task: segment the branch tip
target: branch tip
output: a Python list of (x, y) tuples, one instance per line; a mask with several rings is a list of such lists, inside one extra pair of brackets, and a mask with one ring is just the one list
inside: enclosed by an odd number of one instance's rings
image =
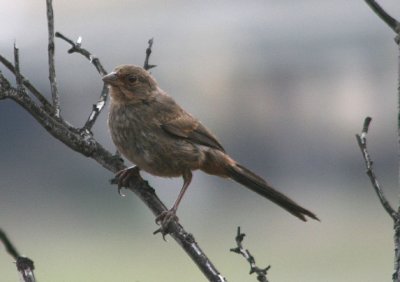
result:
[(245, 236), (245, 234), (241, 232), (240, 227), (238, 227), (237, 230), (237, 236), (236, 234), (235, 239), (237, 246), (238, 247), (232, 248), (231, 247), (230, 251), (240, 254), (246, 259), (250, 266), (250, 270), (249, 273), (250, 275), (256, 272), (258, 281), (267, 282), (268, 282), (267, 277), (267, 271), (272, 267), (269, 265), (264, 268), (260, 268), (256, 266), (255, 258), (254, 257), (250, 252), (248, 249), (244, 249), (242, 245), (242, 242)]
[(16, 83), (18, 91), (22, 91), (23, 90), (21, 73), (20, 70), (19, 52), (19, 48), (17, 47), (16, 40), (14, 43), (14, 65), (15, 71)]
[(143, 67), (146, 70), (150, 70), (150, 69), (155, 67), (158, 65), (153, 65), (149, 64), (149, 59), (152, 52), (152, 48), (154, 40), (154, 38), (152, 38), (148, 40), (148, 46), (146, 50), (146, 54), (145, 61)]
[(60, 106), (58, 89), (56, 80), (55, 61), (54, 57), (55, 53), (54, 35), (54, 14), (52, 4), (52, 0), (46, 0), (47, 12), (48, 34), (48, 55), (49, 73), (49, 77), (52, 96), (52, 100), (54, 109), (54, 114), (56, 117), (60, 117)]
[(375, 13), (376, 14), (397, 34), (399, 34), (400, 24), (396, 19), (391, 16), (374, 0), (365, 0), (365, 1), (367, 4)]
[(367, 134), (369, 129), (369, 126), (372, 120), (372, 118), (368, 116), (367, 116), (364, 121), (362, 132), (363, 133)]
[(367, 141), (366, 136), (369, 129), (370, 122), (372, 121), (372, 117), (366, 117), (364, 121), (363, 128), (361, 134), (356, 134), (357, 141), (363, 157), (366, 168), (366, 172), (377, 195), (382, 205), (386, 211), (395, 222), (398, 218), (398, 214), (392, 207), (386, 198), (376, 176), (373, 170), (373, 162), (368, 151), (367, 146)]

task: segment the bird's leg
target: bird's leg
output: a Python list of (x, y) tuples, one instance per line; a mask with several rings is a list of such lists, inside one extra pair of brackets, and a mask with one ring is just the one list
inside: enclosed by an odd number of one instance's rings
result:
[(160, 225), (160, 228), (154, 232), (154, 234), (160, 232), (163, 234), (163, 238), (168, 232), (167, 228), (168, 228), (169, 223), (173, 220), (178, 220), (178, 217), (176, 215), (177, 210), (181, 200), (191, 182), (192, 178), (192, 174), (191, 170), (188, 170), (183, 173), (183, 178), (184, 182), (180, 192), (172, 208), (166, 211), (161, 212), (155, 219), (156, 223)]
[(114, 184), (118, 184), (118, 193), (122, 196), (126, 196), (120, 192), (123, 187), (128, 187), (129, 185), (129, 181), (130, 181), (132, 177), (137, 177), (139, 173), (140, 168), (137, 166), (132, 166), (125, 169), (118, 171), (115, 175), (114, 179), (110, 181)]

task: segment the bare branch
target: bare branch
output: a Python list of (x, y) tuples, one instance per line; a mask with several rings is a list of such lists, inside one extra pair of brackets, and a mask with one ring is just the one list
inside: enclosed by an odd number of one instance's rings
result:
[[(56, 83), (54, 62), (54, 24), (52, 4), (52, 0), (46, 0), (47, 6), (47, 14), (49, 34), (49, 76), (52, 88), (53, 101), (57, 115), (53, 115), (41, 107), (37, 105), (25, 91), (24, 87), (18, 88), (12, 87), (11, 83), (0, 73), (0, 99), (11, 99), (21, 106), (35, 118), (37, 122), (55, 138), (59, 140), (73, 150), (93, 159), (109, 171), (116, 172), (126, 168), (121, 158), (117, 155), (113, 155), (94, 139), (89, 130), (96, 119), (91, 116), (86, 124), (90, 123), (85, 130), (80, 130), (74, 127), (69, 124), (59, 116), (58, 92)], [(191, 258), (207, 278), (210, 281), (225, 282), (225, 278), (221, 275), (201, 249), (191, 234), (185, 231), (183, 226), (176, 222), (172, 222), (169, 227), (170, 235), (185, 251)], [(163, 211), (167, 210), (166, 206), (162, 203), (155, 193), (153, 188), (139, 175), (136, 179), (131, 179), (129, 189), (135, 193), (147, 206), (155, 215), (159, 215)], [(97, 58), (81, 47), (81, 39), (79, 38), (76, 43), (59, 33), (55, 34), (73, 46), (68, 53), (78, 52), (90, 60), (100, 74), (104, 75), (107, 73)], [(107, 95), (105, 88), (103, 88), (102, 95), (105, 99), (98, 102), (97, 112), (100, 112), (105, 103)], [(7, 60), (1, 61), (11, 70), (16, 74), (20, 73), (12, 66), (7, 66)], [(149, 42), (150, 53), (147, 55), (150, 56), (152, 42)], [(27, 83), (23, 80), (24, 85), (31, 85)]]
[(107, 100), (108, 94), (108, 88), (106, 84), (104, 84), (100, 95), (99, 99), (96, 104), (93, 104), (92, 109), (92, 111), (89, 116), (85, 124), (81, 130), (83, 131), (87, 131), (91, 132), (91, 130), (101, 112), (105, 105)]
[(156, 67), (156, 65), (153, 65), (149, 64), (149, 59), (152, 52), (153, 38), (151, 38), (150, 40), (149, 38), (148, 44), (148, 48), (146, 50), (146, 55), (144, 64), (143, 68), (146, 70), (148, 70), (152, 68)]
[(55, 118), (42, 108), (37, 106), (27, 94), (23, 88), (19, 90), (10, 86), (10, 84), (7, 85), (5, 77), (0, 72), (0, 81), (4, 82), (0, 84), (0, 91), (2, 98), (8, 98), (13, 100), (23, 107), (51, 134), (72, 149), (81, 153), (89, 157), (93, 151), (96, 144), (92, 145), (92, 140), (78, 133), (78, 130), (72, 130), (72, 127), (59, 118)]
[[(218, 271), (202, 250), (195, 240), (194, 236), (186, 231), (183, 226), (175, 221), (171, 221), (168, 227), (169, 234), (185, 251), (196, 264), (209, 281), (221, 282), (225, 282), (227, 281)], [(128, 189), (135, 193), (151, 210), (154, 215), (158, 215), (162, 212), (167, 210), (167, 208), (160, 200), (155, 193), (155, 190), (138, 174), (138, 178), (131, 178)]]
[[(9, 98), (15, 101), (30, 113), (51, 135), (59, 140), (75, 151), (93, 159), (105, 168), (114, 173), (125, 168), (126, 168), (119, 156), (113, 155), (105, 149), (90, 135), (84, 135), (71, 131), (67, 125), (60, 119), (53, 118), (45, 111), (36, 105), (26, 93), (19, 91), (11, 86), (0, 72), (0, 98)], [(218, 271), (204, 253), (191, 234), (185, 231), (183, 227), (177, 223), (171, 223), (170, 226), (171, 235), (174, 239), (185, 251), (209, 280), (222, 282), (226, 280), (220, 275)], [(154, 192), (154, 189), (144, 180), (140, 176), (136, 179), (131, 181), (129, 189), (135, 193), (147, 206), (156, 216), (167, 209)]]
[(268, 282), (267, 276), (267, 272), (271, 267), (270, 265), (265, 268), (260, 268), (256, 266), (255, 259), (247, 249), (244, 249), (242, 243), (246, 235), (240, 231), (240, 227), (238, 227), (237, 232), (235, 239), (237, 246), (236, 248), (231, 248), (230, 251), (234, 252), (241, 255), (249, 262), (250, 266), (250, 274), (256, 273), (258, 281), (263, 282)]
[[(27, 80), (20, 72), (20, 76), (22, 80), (23, 85), (32, 93), (49, 113), (53, 113), (53, 109), (52, 106), (45, 97), (41, 94), (39, 90), (38, 90), (33, 86), (29, 80)], [(16, 70), (12, 63), (0, 54), (0, 63), (2, 63), (9, 71), (15, 75), (17, 74)]]
[[(93, 55), (87, 50), (81, 47), (82, 42), (82, 38), (80, 36), (76, 43), (67, 37), (60, 33), (56, 32), (55, 36), (64, 40), (72, 46), (68, 51), (68, 53), (78, 53), (82, 55), (88, 59), (95, 67), (101, 76), (107, 75), (107, 72), (103, 66), (98, 58)], [(104, 83), (99, 99), (96, 104), (93, 104), (92, 110), (85, 124), (81, 130), (82, 132), (86, 132), (90, 133), (92, 128), (105, 105), (107, 101), (108, 95), (108, 88)]]
[(34, 262), (30, 259), (26, 257), (18, 257), (16, 261), (17, 269), (19, 272), (21, 276), (21, 280), (25, 282), (34, 282), (36, 281), (34, 273)]
[(2, 229), (0, 229), (0, 240), (4, 245), (6, 250), (16, 261), (17, 270), (18, 270), (21, 276), (21, 280), (25, 282), (34, 282), (35, 280), (34, 271), (33, 273), (34, 267), (34, 262), (30, 259), (26, 257), (21, 257), (15, 246), (13, 245), (11, 241)]
[(9, 239), (8, 237), (2, 229), (0, 229), (0, 240), (3, 244), (8, 254), (9, 254), (16, 260), (20, 255), (16, 248)]
[(17, 48), (16, 41), (14, 44), (14, 59), (15, 73), (17, 89), (22, 89), (23, 85), (22, 83), (22, 79), (20, 71), (19, 54), (19, 49)]
[(76, 53), (78, 53), (82, 55), (86, 58), (94, 65), (96, 69), (102, 77), (108, 73), (102, 65), (99, 59), (87, 50), (81, 47), (82, 42), (82, 38), (80, 36), (78, 39), (76, 43), (72, 40), (65, 36), (59, 32), (55, 32), (55, 36), (62, 39), (68, 43), (72, 46), (68, 51), (69, 54)]
[(388, 14), (376, 1), (372, 0), (365, 0), (365, 1), (369, 6), (385, 23), (397, 34), (400, 32), (400, 26), (399, 22)]
[(47, 10), (48, 33), (48, 50), (49, 72), (49, 77), (50, 83), (55, 116), (60, 117), (60, 109), (59, 96), (56, 79), (55, 66), (54, 55), (55, 51), (54, 36), (54, 17), (52, 4), (52, 0), (46, 0)]
[(10, 83), (4, 76), (0, 70), (0, 100), (7, 98), (8, 98), (7, 91), (11, 88), (11, 84)]
[(372, 119), (370, 117), (366, 117), (364, 122), (362, 131), (360, 135), (356, 133), (356, 138), (366, 165), (366, 172), (370, 180), (373, 187), (379, 198), (382, 205), (386, 211), (391, 217), (395, 222), (398, 218), (398, 214), (391, 206), (387, 200), (379, 183), (373, 171), (373, 162), (371, 158), (367, 149), (367, 141), (366, 136), (368, 132), (369, 126)]

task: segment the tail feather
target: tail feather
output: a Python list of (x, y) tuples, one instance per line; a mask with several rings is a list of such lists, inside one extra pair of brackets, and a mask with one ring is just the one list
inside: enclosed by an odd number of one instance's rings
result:
[(316, 220), (319, 220), (315, 214), (308, 210), (302, 207), (286, 196), (273, 188), (264, 180), (246, 168), (238, 164), (234, 164), (227, 168), (227, 173), (229, 177), (253, 191), (277, 204), (295, 216), (304, 221), (308, 221), (307, 220), (306, 216)]

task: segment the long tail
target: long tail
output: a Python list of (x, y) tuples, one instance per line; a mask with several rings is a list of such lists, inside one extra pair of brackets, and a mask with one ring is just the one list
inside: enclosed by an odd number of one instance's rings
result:
[(315, 214), (308, 210), (302, 207), (286, 196), (273, 188), (264, 180), (246, 168), (236, 163), (227, 167), (226, 171), (229, 177), (253, 191), (277, 204), (295, 216), (304, 221), (308, 221), (307, 220), (306, 216), (316, 220), (319, 220)]

